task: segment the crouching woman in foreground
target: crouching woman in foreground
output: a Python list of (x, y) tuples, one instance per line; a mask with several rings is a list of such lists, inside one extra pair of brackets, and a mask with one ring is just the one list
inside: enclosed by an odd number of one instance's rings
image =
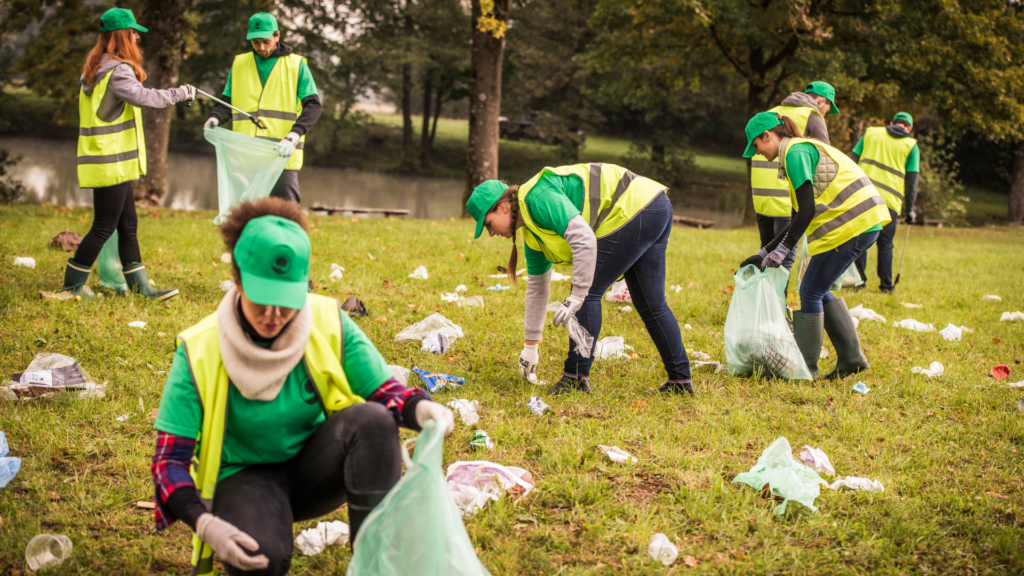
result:
[(227, 248), (233, 255), (235, 287), (224, 296), (215, 312), (181, 334), (156, 419), (157, 443), (152, 466), (157, 502), (157, 530), (179, 519), (193, 528), (192, 574), (213, 575), (213, 553), (219, 557), (229, 574), (284, 574), (289, 571), (293, 547), (292, 523), (324, 516), (347, 502), (352, 542), (357, 537), (361, 524), (402, 475), (398, 426), (417, 430), (431, 418), (452, 430), (452, 411), (432, 401), (423, 390), (407, 388), (395, 380), (385, 360), (334, 299), (307, 293), (311, 249), (305, 220), (296, 205), (276, 198), (239, 205), (221, 227)]
[(780, 174), (788, 180), (792, 204), (797, 213), (789, 225), (757, 254), (744, 261), (741, 266), (753, 263), (762, 269), (782, 265), (801, 237), (806, 233), (810, 260), (800, 286), (801, 311), (794, 312), (794, 336), (812, 376), (818, 377), (818, 362), (824, 331), (828, 333), (837, 355), (836, 367), (826, 378), (840, 378), (868, 369), (869, 365), (861, 350), (859, 338), (843, 299), (837, 299), (830, 291), (831, 286), (857, 258), (876, 242), (883, 225), (890, 221), (889, 210), (872, 182), (854, 162), (839, 150), (815, 139), (804, 138), (792, 119), (770, 112), (762, 112), (751, 118), (745, 130), (748, 143), (744, 158), (761, 154), (771, 161), (778, 159), (781, 165)]

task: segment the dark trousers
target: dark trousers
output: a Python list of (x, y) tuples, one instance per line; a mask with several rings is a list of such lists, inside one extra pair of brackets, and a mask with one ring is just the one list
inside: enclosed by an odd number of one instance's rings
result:
[(301, 198), (298, 182), (298, 170), (284, 170), (270, 193), (270, 197), (281, 198), (286, 200), (290, 200), (299, 205)]
[[(686, 382), (691, 380), (689, 360), (682, 342), (678, 323), (665, 299), (665, 255), (672, 224), (672, 206), (666, 194), (660, 194), (649, 205), (618, 231), (598, 240), (598, 253), (593, 284), (576, 316), (581, 326), (588, 330), (596, 342), (600, 336), (602, 320), (602, 298), (604, 293), (617, 278), (624, 276), (634, 307), (639, 314), (659, 352), (670, 381)], [(588, 377), (593, 360), (593, 348), (590, 358), (584, 358), (574, 351), (575, 346), (570, 340), (569, 353), (564, 365), (564, 373), (571, 376)]]
[(228, 574), (252, 576), (287, 574), (290, 566), (293, 549), (293, 522), (322, 517), (348, 502), (350, 526), (353, 536), (370, 510), (400, 480), (402, 465), (397, 424), (386, 408), (376, 403), (364, 403), (351, 406), (333, 415), (312, 434), (298, 455), (283, 463), (251, 466), (217, 483), (212, 513), (235, 526), (255, 539), (260, 549), (250, 555), (265, 554), (269, 560), (268, 569), (247, 572), (225, 565)]
[(801, 312), (805, 314), (823, 313), (823, 305), (835, 301), (836, 297), (831, 293), (830, 288), (859, 256), (863, 255), (870, 246), (875, 243), (880, 233), (876, 231), (862, 233), (831, 250), (812, 256), (800, 285)]
[[(890, 291), (894, 289), (892, 270), (894, 243), (899, 215), (890, 208), (889, 210), (891, 221), (882, 228), (877, 241), (878, 260), (877, 265), (877, 274), (880, 279), (880, 291)], [(867, 279), (866, 271), (867, 254), (866, 251), (857, 258), (855, 265), (862, 278)]]
[(92, 266), (104, 245), (116, 229), (118, 233), (118, 246), (120, 259), (123, 264), (142, 262), (137, 237), (137, 229), (138, 221), (131, 182), (125, 182), (111, 187), (94, 188), (93, 195), (94, 219), (90, 230), (79, 245), (74, 257), (75, 262), (87, 267)]
[[(760, 247), (764, 247), (780, 234), (790, 225), (792, 217), (774, 217), (756, 214), (756, 218), (760, 239)], [(796, 254), (796, 247), (787, 254), (783, 262), (783, 267), (790, 271), (793, 266)]]

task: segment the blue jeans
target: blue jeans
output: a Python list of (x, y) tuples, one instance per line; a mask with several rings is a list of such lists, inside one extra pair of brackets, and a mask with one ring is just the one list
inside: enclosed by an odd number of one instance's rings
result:
[(800, 286), (801, 312), (807, 314), (823, 313), (823, 306), (836, 300), (830, 291), (831, 286), (857, 258), (875, 243), (880, 233), (879, 231), (872, 231), (863, 233), (832, 250), (812, 256)]
[[(672, 225), (672, 206), (666, 194), (660, 194), (649, 205), (619, 230), (598, 240), (598, 253), (593, 284), (583, 304), (576, 314), (577, 321), (594, 337), (595, 343), (600, 338), (603, 294), (619, 276), (624, 276), (634, 307), (643, 321), (661, 357), (670, 382), (689, 382), (691, 378), (689, 361), (682, 341), (678, 323), (665, 299), (666, 250)], [(569, 353), (564, 365), (564, 374), (575, 377), (588, 377), (593, 360), (593, 348), (589, 359), (574, 352), (574, 346), (570, 340)]]

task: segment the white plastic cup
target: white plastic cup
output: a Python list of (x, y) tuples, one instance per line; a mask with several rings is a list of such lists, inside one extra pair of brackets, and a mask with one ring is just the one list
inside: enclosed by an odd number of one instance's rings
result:
[(39, 534), (30, 540), (26, 548), (26, 560), (30, 571), (53, 567), (63, 562), (71, 553), (73, 545), (71, 541), (67, 536), (61, 535)]

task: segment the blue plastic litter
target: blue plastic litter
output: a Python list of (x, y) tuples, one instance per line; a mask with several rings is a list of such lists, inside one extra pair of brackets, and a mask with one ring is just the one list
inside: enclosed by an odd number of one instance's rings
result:
[(424, 382), (429, 392), (435, 393), (447, 384), (454, 386), (462, 386), (465, 382), (465, 378), (450, 375), (442, 373), (434, 373), (419, 369), (415, 367), (411, 370), (418, 375)]
[(9, 447), (4, 433), (0, 430), (0, 488), (4, 488), (16, 475), (20, 469), (21, 463), (21, 459), (16, 457), (5, 457), (9, 452)]
[(858, 381), (852, 388), (852, 391), (862, 394), (862, 395), (866, 395), (870, 390), (863, 382)]
[(494, 291), (503, 291), (508, 290), (512, 287), (510, 286), (504, 286), (500, 284), (500, 282), (493, 286), (487, 287), (487, 290)]

